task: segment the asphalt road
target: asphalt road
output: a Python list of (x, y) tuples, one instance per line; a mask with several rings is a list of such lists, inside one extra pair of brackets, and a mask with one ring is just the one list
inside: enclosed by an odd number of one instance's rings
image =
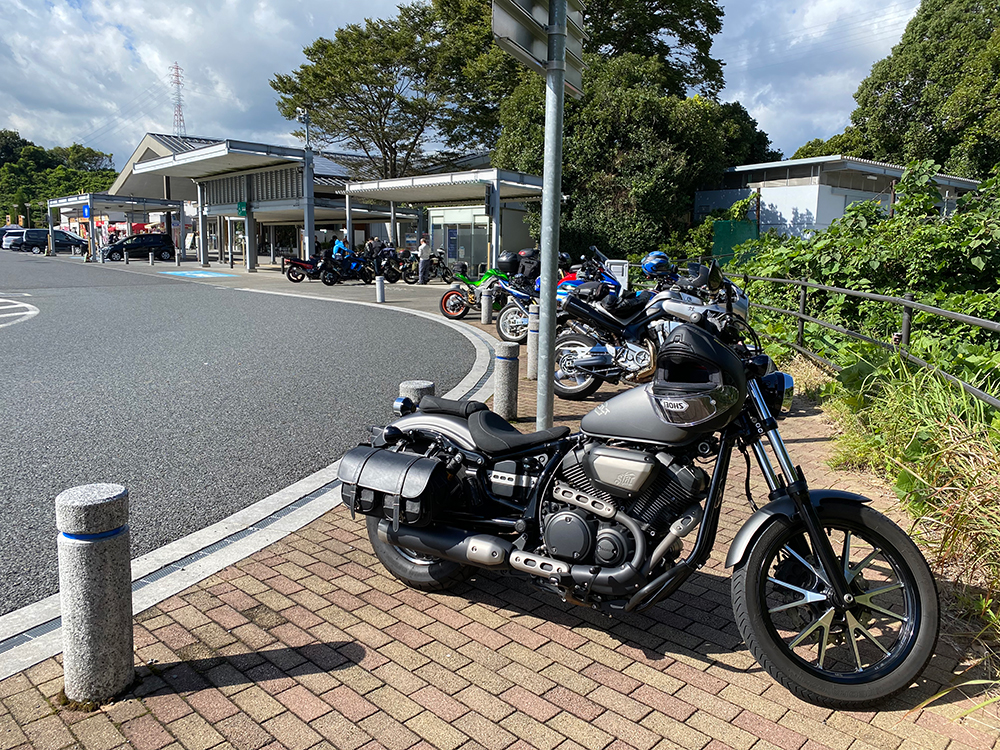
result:
[(0, 251), (0, 298), (33, 304), (40, 313), (10, 325), (0, 320), (0, 615), (57, 591), (54, 497), (65, 488), (95, 482), (118, 482), (130, 488), (133, 558), (217, 521), (331, 463), (361, 439), (366, 425), (386, 422), (401, 379), (434, 379), (441, 394), (461, 380), (473, 365), (474, 348), (460, 333), (413, 316), (361, 306), (245, 292), (112, 267), (27, 256)]

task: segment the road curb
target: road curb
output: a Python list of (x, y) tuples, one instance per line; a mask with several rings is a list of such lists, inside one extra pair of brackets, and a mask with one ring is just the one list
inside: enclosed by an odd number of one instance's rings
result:
[[(133, 613), (137, 614), (261, 550), (304, 526), (340, 504), (340, 484), (336, 477), (339, 459), (328, 466), (218, 522), (132, 560)], [(62, 652), (60, 602), (58, 593), (0, 617), (0, 681)], [(492, 395), (495, 338), (477, 329), (425, 312), (398, 306), (348, 300), (339, 300), (308, 294), (228, 287), (233, 290), (373, 307), (417, 316), (454, 329), (467, 338), (477, 351), (471, 372), (443, 397), (485, 400)]]

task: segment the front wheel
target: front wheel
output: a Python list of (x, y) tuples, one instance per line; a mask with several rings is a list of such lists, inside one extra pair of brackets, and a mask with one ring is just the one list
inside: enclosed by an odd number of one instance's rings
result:
[(453, 271), (446, 267), (441, 270), (441, 278), (446, 284), (450, 284), (454, 279)]
[(330, 270), (327, 270), (321, 273), (321, 280), (324, 285), (331, 286), (335, 285), (338, 282), (339, 278), (338, 274), (334, 271)]
[(380, 519), (373, 516), (367, 516), (367, 529), (370, 542), (376, 555), (385, 568), (400, 581), (413, 588), (425, 591), (437, 591), (445, 589), (465, 580), (474, 573), (475, 567), (426, 555), (415, 551), (395, 546), (381, 540), (377, 531)]
[(823, 568), (817, 560), (801, 520), (778, 516), (761, 532), (742, 565), (732, 575), (732, 600), (737, 626), (754, 658), (778, 681), (799, 698), (828, 708), (865, 709), (906, 689), (921, 673), (933, 654), (938, 634), (938, 600), (934, 579), (925, 560), (909, 536), (887, 518), (865, 505), (828, 501), (819, 511), (821, 529), (829, 538), (855, 600), (847, 609), (835, 606)]
[(365, 265), (364, 267), (360, 268), (358, 274), (359, 279), (365, 284), (367, 285), (371, 284), (374, 280), (375, 275), (373, 270)]
[(577, 370), (574, 361), (587, 355), (591, 348), (597, 345), (596, 340), (576, 333), (570, 333), (557, 337), (554, 348), (555, 370), (553, 378), (553, 393), (563, 400), (583, 400), (600, 389), (601, 381), (594, 376)]
[(174, 256), (170, 251), (166, 249), (162, 249), (159, 253), (159, 258), (163, 261), (169, 261)]
[(469, 309), (466, 299), (466, 295), (462, 290), (452, 289), (444, 293), (440, 301), (440, 310), (445, 317), (456, 320), (464, 318), (467, 314)]
[(288, 267), (286, 274), (289, 281), (293, 283), (299, 283), (305, 279), (305, 272), (300, 268), (294, 265)]
[(107, 256), (109, 260), (114, 261), (119, 261), (123, 259), (123, 255), (122, 251), (117, 250), (113, 250)]
[(383, 270), (383, 276), (386, 281), (391, 284), (397, 283), (400, 279), (401, 275), (398, 269), (392, 265), (387, 264)]
[(419, 279), (418, 272), (411, 265), (404, 269), (402, 273), (403, 282), (410, 285), (416, 284)]
[(496, 327), (499, 337), (505, 341), (523, 344), (527, 341), (528, 333), (528, 315), (524, 312), (517, 305), (512, 303), (504, 307), (499, 314), (496, 323)]

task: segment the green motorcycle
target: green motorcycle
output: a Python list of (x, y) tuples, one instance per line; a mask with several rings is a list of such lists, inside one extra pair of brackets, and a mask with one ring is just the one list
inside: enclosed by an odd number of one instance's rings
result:
[(455, 280), (464, 284), (465, 289), (450, 289), (442, 296), (439, 307), (443, 315), (448, 318), (457, 320), (465, 317), (471, 308), (479, 311), (481, 304), (481, 297), (486, 290), (492, 290), (493, 296), (492, 305), (495, 311), (502, 309), (506, 302), (506, 293), (495, 287), (498, 280), (509, 281), (508, 275), (495, 269), (489, 269), (480, 277), (474, 281), (461, 273), (454, 273)]

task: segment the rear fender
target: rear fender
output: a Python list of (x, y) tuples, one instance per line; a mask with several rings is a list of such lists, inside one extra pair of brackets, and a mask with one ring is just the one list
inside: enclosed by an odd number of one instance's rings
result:
[[(741, 528), (732, 543), (725, 563), (727, 568), (737, 566), (741, 564), (759, 535), (775, 516), (784, 516), (792, 519), (797, 513), (794, 502), (788, 496), (769, 503), (754, 513)], [(853, 493), (830, 489), (809, 490), (810, 499), (814, 506), (821, 508), (824, 502), (832, 500), (865, 504), (872, 502), (869, 498)]]
[[(418, 412), (401, 417), (390, 424), (404, 432), (418, 430), (441, 433), (462, 448), (468, 450), (477, 450), (466, 420), (459, 417), (442, 414), (428, 414)], [(381, 446), (381, 435), (374, 443), (377, 448)]]

